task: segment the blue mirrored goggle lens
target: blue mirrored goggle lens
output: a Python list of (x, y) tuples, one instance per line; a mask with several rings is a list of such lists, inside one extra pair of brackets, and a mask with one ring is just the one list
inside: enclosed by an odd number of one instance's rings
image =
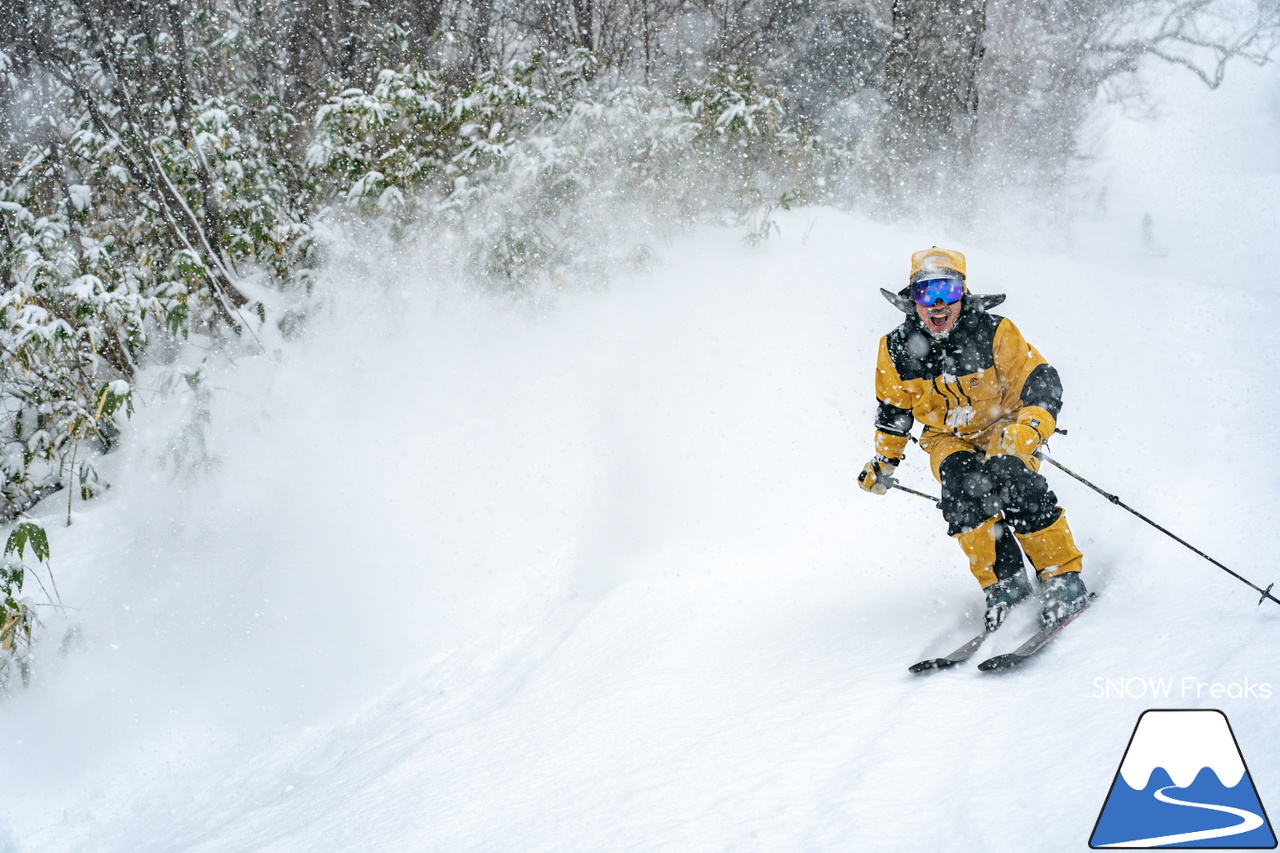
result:
[(950, 304), (958, 301), (964, 296), (964, 289), (963, 280), (956, 278), (944, 278), (919, 281), (913, 287), (913, 298), (916, 303), (925, 306), (931, 306), (940, 299), (945, 304)]

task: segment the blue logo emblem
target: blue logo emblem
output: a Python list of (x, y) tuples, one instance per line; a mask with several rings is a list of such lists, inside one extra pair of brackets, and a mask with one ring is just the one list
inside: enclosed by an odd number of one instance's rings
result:
[(1195, 848), (1274, 849), (1278, 844), (1225, 714), (1217, 710), (1149, 710), (1141, 714), (1090, 839), (1089, 847), (1144, 849), (1171, 847)]

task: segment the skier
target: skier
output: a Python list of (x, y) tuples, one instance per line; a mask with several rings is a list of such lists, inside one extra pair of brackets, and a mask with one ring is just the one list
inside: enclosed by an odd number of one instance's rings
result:
[(881, 289), (886, 298), (907, 316), (902, 324), (880, 340), (875, 385), (879, 409), (875, 421), (875, 456), (857, 477), (862, 490), (885, 495), (893, 473), (902, 460), (915, 420), (924, 424), (919, 444), (929, 454), (932, 471), (941, 484), (941, 512), (986, 594), (986, 630), (996, 630), (1013, 606), (1032, 594), (1021, 555), (1025, 552), (1040, 580), (1041, 619), (1046, 626), (1061, 621), (1085, 606), (1088, 594), (1080, 574), (1082, 562), (1063, 511), (1040, 471), (1036, 449), (1054, 433), (1063, 393), (1059, 375), (1026, 340), (1010, 320), (987, 312), (1006, 297), (969, 293), (965, 257), (958, 251), (933, 248), (913, 253), (909, 285), (897, 294)]

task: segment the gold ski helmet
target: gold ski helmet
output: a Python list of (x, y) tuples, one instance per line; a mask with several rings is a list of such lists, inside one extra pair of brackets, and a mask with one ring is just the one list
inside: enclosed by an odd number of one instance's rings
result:
[(958, 278), (963, 281), (966, 277), (966, 258), (960, 251), (932, 247), (914, 253), (911, 258), (911, 272), (909, 281), (912, 285), (919, 281), (940, 278)]
[[(910, 314), (914, 313), (913, 287), (917, 282), (951, 278), (958, 278), (962, 283), (965, 297), (970, 294), (966, 276), (967, 266), (964, 254), (956, 250), (942, 249), (935, 246), (914, 253), (911, 257), (911, 269), (908, 285), (895, 294), (884, 289), (880, 290), (887, 300), (904, 313)], [(988, 309), (1003, 302), (1005, 298), (1003, 294), (979, 294), (975, 297), (983, 310)]]

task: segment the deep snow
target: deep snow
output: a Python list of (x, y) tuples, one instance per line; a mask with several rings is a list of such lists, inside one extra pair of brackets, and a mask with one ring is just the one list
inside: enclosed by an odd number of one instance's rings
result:
[[(1053, 455), (1257, 582), (1277, 580), (1279, 472), (1273, 370), (1280, 347), (1267, 298), (1280, 215), (1280, 80), (1273, 69), (1235, 68), (1217, 94), (1173, 74), (1161, 77), (1167, 116), (1139, 125), (1110, 114), (1098, 170), (1110, 187), (1095, 217), (1052, 245), (1022, 232), (971, 234), (883, 225), (824, 208), (783, 215), (781, 238), (747, 249), (733, 231), (708, 229), (661, 246), (650, 270), (540, 311), (456, 292), (434, 277), (428, 248), (396, 258), (347, 257), (333, 267), (329, 313), (284, 357), (212, 368), (211, 474), (175, 479), (162, 451), (192, 418), (191, 394), (142, 408), (106, 471), (115, 488), (64, 526), (66, 504), (41, 506), (61, 588), (84, 632), (72, 654), (47, 661), (35, 686), (0, 704), (0, 851), (778, 850), (1083, 850), (1139, 713), (1149, 707), (1219, 707), (1228, 714), (1264, 804), (1280, 812), (1280, 609), (1060, 474), (1049, 474), (1086, 554), (1086, 577), (1103, 598), (1029, 668), (1000, 677), (965, 668), (921, 678), (906, 673), (911, 661), (951, 648), (976, 625), (980, 595), (933, 507), (916, 497), (863, 495), (853, 479), (870, 452), (874, 347), (898, 316), (877, 291), (904, 278), (909, 252), (934, 243), (966, 250), (974, 289), (1010, 295), (1002, 309), (1063, 373), (1067, 401)], [(1104, 696), (1106, 680), (1171, 678), (1170, 698)], [(1271, 698), (1214, 698), (1202, 683), (1239, 684), (1269, 683)], [(900, 471), (907, 484), (937, 490), (918, 453)]]

